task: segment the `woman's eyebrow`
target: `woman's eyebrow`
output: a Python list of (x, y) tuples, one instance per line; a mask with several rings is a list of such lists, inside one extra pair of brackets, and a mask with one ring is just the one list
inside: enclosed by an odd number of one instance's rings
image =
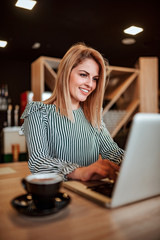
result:
[[(91, 75), (85, 70), (80, 70), (78, 71), (83, 71), (84, 72), (88, 75)], [(94, 77), (99, 77), (99, 75), (95, 75)]]
[(84, 70), (80, 70), (78, 71), (82, 71), (89, 75), (90, 74), (86, 71)]

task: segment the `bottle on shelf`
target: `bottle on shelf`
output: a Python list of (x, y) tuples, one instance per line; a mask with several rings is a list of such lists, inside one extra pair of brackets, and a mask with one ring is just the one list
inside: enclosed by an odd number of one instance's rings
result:
[(16, 105), (14, 111), (14, 126), (18, 126), (19, 124), (18, 125), (19, 115), (19, 105)]
[(5, 97), (5, 90), (4, 85), (2, 85), (1, 92), (1, 110), (7, 110), (7, 103)]
[(2, 107), (2, 88), (0, 88), (0, 111)]
[(12, 106), (11, 103), (8, 107), (7, 114), (7, 126), (10, 127), (12, 126)]
[(8, 89), (8, 85), (3, 83), (2, 85), (1, 83), (0, 90), (0, 130), (1, 132), (2, 128), (9, 126), (11, 126), (12, 122), (11, 120), (12, 118), (12, 111), (11, 102), (11, 98), (9, 98)]

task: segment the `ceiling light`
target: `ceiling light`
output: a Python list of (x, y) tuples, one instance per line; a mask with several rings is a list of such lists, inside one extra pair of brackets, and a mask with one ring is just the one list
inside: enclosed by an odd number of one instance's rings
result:
[(143, 31), (143, 28), (138, 27), (134, 26), (132, 26), (124, 30), (124, 32), (131, 35), (135, 35)]
[(122, 43), (125, 45), (130, 45), (135, 43), (137, 41), (133, 38), (124, 38), (123, 40), (122, 38)]
[(32, 45), (32, 49), (36, 49), (40, 48), (41, 44), (38, 42), (36, 42)]
[(0, 40), (0, 47), (4, 48), (5, 46), (6, 48), (7, 42), (7, 41)]
[(18, 0), (16, 4), (15, 5), (16, 7), (20, 7), (25, 9), (32, 10), (35, 5), (37, 2), (36, 1), (28, 0)]

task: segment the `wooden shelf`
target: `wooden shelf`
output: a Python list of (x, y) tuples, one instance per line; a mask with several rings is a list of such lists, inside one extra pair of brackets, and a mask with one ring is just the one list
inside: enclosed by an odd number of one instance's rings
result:
[(104, 97), (104, 99), (111, 100), (116, 99), (114, 98), (119, 98), (119, 97), (128, 87), (132, 82), (133, 81), (134, 81), (138, 74), (137, 73), (133, 73), (133, 74), (121, 83), (121, 85), (120, 85), (115, 89)]
[[(116, 111), (118, 115), (118, 112), (122, 113), (120, 114), (120, 118), (116, 121), (114, 126), (109, 129), (111, 129), (110, 133), (113, 138), (114, 138), (119, 131), (124, 125), (125, 124), (126, 124), (128, 120), (139, 106), (139, 100), (137, 100), (139, 99), (135, 100), (130, 103), (128, 103), (128, 105), (125, 110), (111, 110), (107, 112), (103, 112), (103, 120), (104, 120), (104, 116), (106, 113), (106, 115), (111, 111), (115, 111), (116, 114)], [(113, 124), (114, 124), (114, 120), (112, 119)], [(107, 124), (105, 120), (104, 122), (106, 123), (106, 126)]]
[(130, 104), (126, 110), (126, 113), (124, 117), (115, 128), (111, 135), (113, 138), (114, 138), (119, 131), (127, 122), (134, 112), (139, 106), (139, 100), (136, 100), (134, 101)]
[(47, 86), (53, 91), (54, 87), (55, 87), (56, 75), (55, 69), (57, 69), (61, 59), (57, 58), (54, 58), (42, 56), (37, 59), (31, 64), (31, 89), (34, 94), (34, 100), (37, 101), (41, 101), (42, 99), (42, 94), (45, 90), (44, 87), (46, 81)]
[(117, 66), (109, 66), (109, 70), (118, 74), (114, 74), (119, 76), (121, 74), (128, 73), (132, 73), (136, 72), (139, 73), (139, 70), (134, 68), (121, 67)]
[[(104, 112), (108, 111), (117, 100), (126, 90), (135, 79), (137, 77), (138, 73), (134, 73), (126, 79), (115, 89), (112, 92), (108, 93), (106, 93), (105, 97), (104, 95), (104, 100), (109, 100), (109, 103), (105, 106), (104, 111)], [(107, 90), (105, 91), (107, 92)]]
[[(134, 115), (135, 111), (146, 112), (158, 112), (158, 57), (140, 57), (137, 62), (135, 68), (131, 68), (115, 66), (108, 66), (109, 85), (108, 83), (104, 96), (103, 117), (107, 112), (116, 110), (122, 113), (120, 118), (112, 128), (111, 135), (114, 138), (118, 132), (127, 122), (130, 118)], [(54, 88), (56, 80), (56, 72), (61, 59), (49, 57), (41, 56), (31, 64), (31, 89), (34, 94), (34, 101), (42, 101), (41, 97), (44, 90), (44, 85), (45, 81), (52, 92)]]

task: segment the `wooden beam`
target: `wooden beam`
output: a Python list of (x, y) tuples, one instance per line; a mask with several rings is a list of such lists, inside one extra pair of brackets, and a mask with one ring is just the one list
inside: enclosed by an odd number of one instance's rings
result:
[(44, 91), (44, 72), (43, 57), (40, 57), (31, 64), (31, 90), (33, 93), (34, 94), (33, 99), (35, 101), (41, 101), (42, 99), (42, 94)]
[(140, 57), (139, 60), (139, 67), (140, 71), (139, 80), (139, 86), (140, 104), (140, 112), (146, 112), (157, 113), (158, 111), (158, 58), (156, 57)]

